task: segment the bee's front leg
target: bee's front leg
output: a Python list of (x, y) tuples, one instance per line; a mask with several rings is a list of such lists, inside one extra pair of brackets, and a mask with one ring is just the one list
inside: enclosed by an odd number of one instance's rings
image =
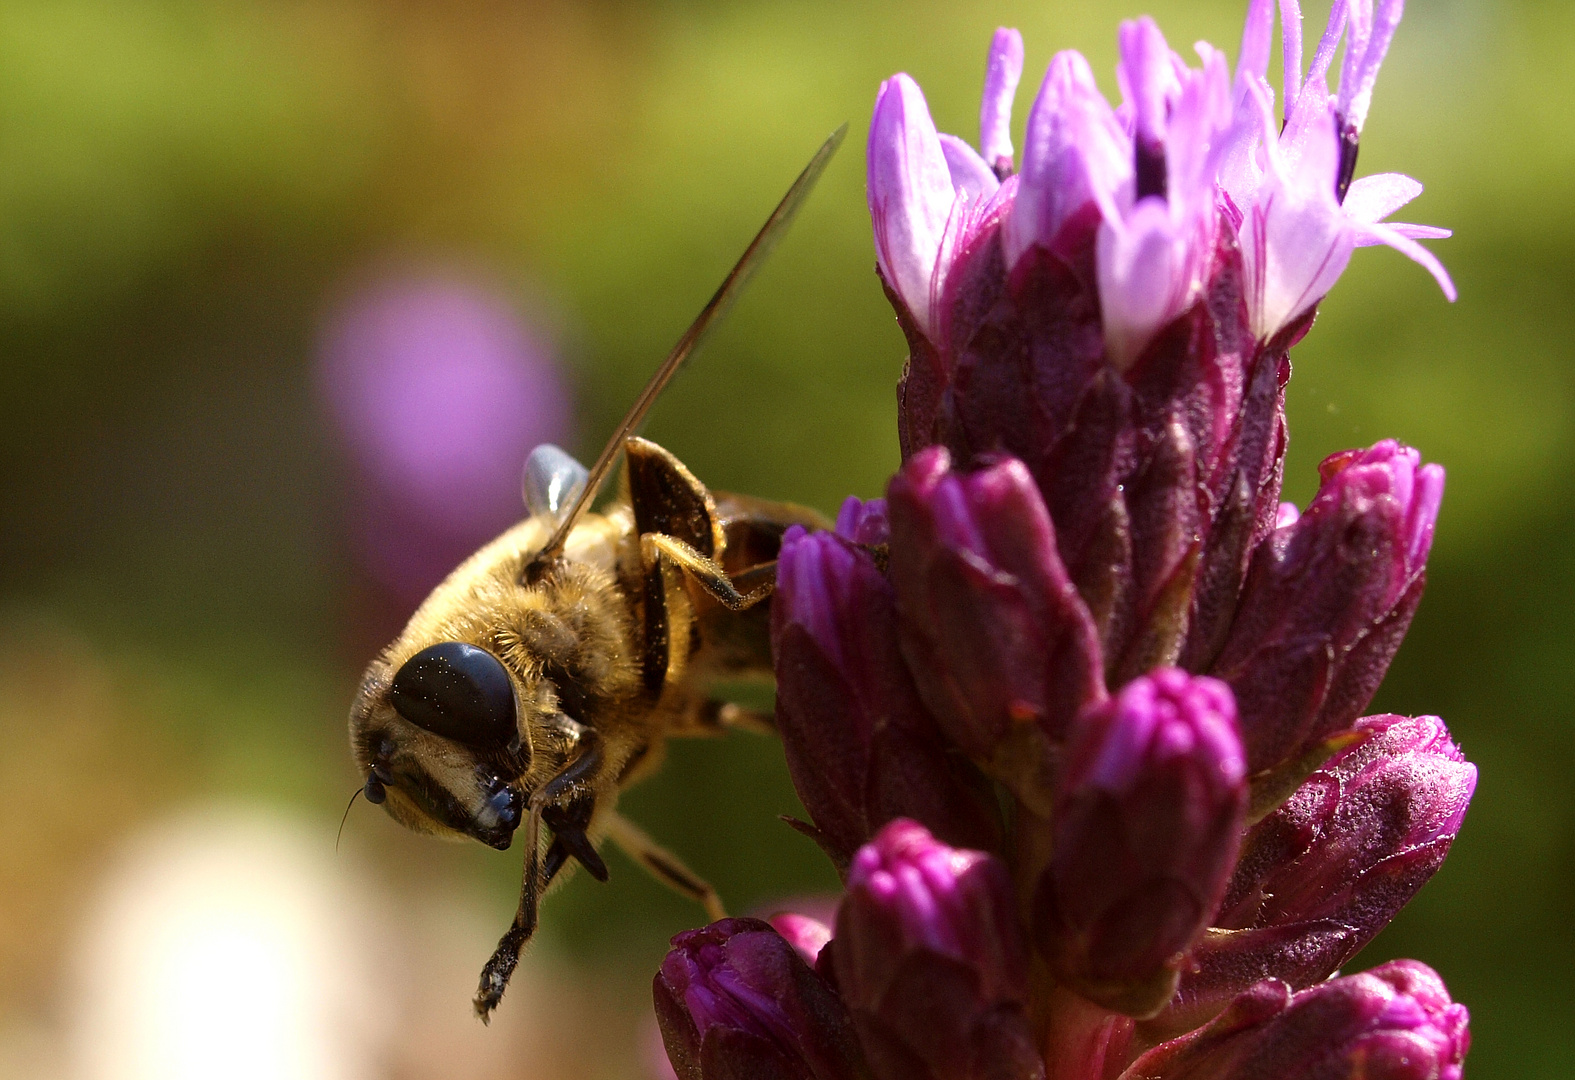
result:
[(476, 1014), (485, 1023), (490, 1023), (490, 1014), (500, 1001), (519, 959), (521, 951), (536, 929), (538, 918), (538, 901), (541, 890), (539, 844), (543, 805), (533, 798), (530, 803), (526, 827), (526, 848), (519, 905), (512, 924), (502, 937), (494, 952), (483, 968), (477, 993), (473, 1002)]
[[(485, 1023), (501, 999), (524, 946), (534, 934), (538, 919), (539, 898), (545, 887), (540, 846), (542, 819), (547, 809), (580, 795), (586, 782), (600, 771), (603, 763), (602, 746), (594, 731), (585, 728), (580, 739), (583, 749), (578, 757), (531, 796), (526, 826), (525, 856), (519, 905), (511, 927), (506, 931), (483, 970), (474, 1004), (476, 1014)], [(575, 854), (572, 836), (564, 836), (564, 846), (569, 854)]]

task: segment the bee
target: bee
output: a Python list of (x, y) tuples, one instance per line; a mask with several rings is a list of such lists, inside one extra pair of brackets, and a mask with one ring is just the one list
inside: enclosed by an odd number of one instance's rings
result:
[[(609, 838), (664, 883), (701, 903), (712, 920), (725, 916), (715, 889), (615, 811), (620, 791), (657, 768), (668, 736), (710, 734), (731, 726), (770, 730), (770, 720), (709, 694), (717, 680), (771, 674), (768, 605), (781, 538), (789, 526), (828, 527), (823, 517), (809, 508), (707, 490), (674, 455), (635, 434), (656, 399), (784, 232), (845, 135), (845, 124), (820, 147), (695, 321), (667, 355), (589, 470), (553, 446), (538, 447), (527, 459), (523, 486), (529, 516), (457, 567), (416, 610), (402, 634), (369, 665), (351, 708), (348, 734), (366, 799), (412, 830), (507, 849), (523, 827), (524, 861), (516, 916), (483, 969), (474, 1006), (483, 1022), (496, 1007), (537, 923), (539, 898), (573, 860), (599, 881), (609, 873), (597, 846)], [(619, 496), (599, 514), (588, 509), (621, 456), (625, 464)]]

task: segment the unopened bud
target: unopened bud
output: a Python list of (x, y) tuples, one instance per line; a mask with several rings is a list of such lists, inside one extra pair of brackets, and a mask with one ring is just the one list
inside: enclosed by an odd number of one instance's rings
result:
[(1158, 1038), (1190, 1028), (1210, 1018), (1250, 984), (1272, 975), (1298, 989), (1318, 983), (1347, 962), (1397, 914), (1441, 865), (1462, 823), (1478, 777), (1436, 717), (1408, 718), (1386, 714), (1362, 719), (1355, 729), (1365, 739), (1316, 771), (1285, 804), (1250, 830), (1211, 934), (1195, 948), (1177, 998), (1155, 1022)]
[(1088, 711), (1079, 721), (1069, 751), (1054, 819), (1054, 847), (1033, 896), (1034, 939), (1058, 978), (1093, 1002), (1138, 1018), (1156, 1013), (1174, 992), (1185, 952), (1203, 930), (1222, 896), (1237, 853), (1247, 796), (1245, 765), (1230, 691), (1221, 682), (1168, 669), (1132, 681), (1110, 702)]
[(1268, 538), (1255, 553), (1234, 623), (1211, 673), (1231, 684), (1236, 696), (1251, 769), (1255, 774), (1295, 756), (1313, 742), (1348, 728), (1371, 700), (1419, 604), (1444, 478), (1439, 465), (1420, 466), (1418, 452), (1388, 439), (1370, 449), (1334, 455), (1320, 466), (1324, 484), (1304, 515)]
[(813, 820), (818, 840), (840, 867), (885, 823), (900, 815), (920, 820), (949, 841), (979, 847), (997, 847), (999, 830), (994, 802), (986, 780), (970, 763), (950, 751), (941, 732), (921, 702), (898, 646), (893, 590), (871, 556), (858, 542), (884, 541), (883, 514), (879, 503), (860, 504), (850, 499), (839, 520), (847, 535), (789, 529), (780, 550), (776, 591), (772, 606), (772, 636), (777, 682), (777, 721), (793, 782)]
[(845, 1009), (821, 977), (809, 968), (793, 947), (765, 922), (753, 919), (727, 919), (677, 935), (652, 985), (656, 1011), (668, 1056), (680, 1080), (865, 1080), (869, 1076)]
[(848, 876), (848, 893), (839, 910), (836, 931), (824, 958), (851, 1013), (875, 1075), (883, 1080), (1039, 1080), (1045, 1074), (1024, 1011), (1028, 995), (1027, 949), (1017, 918), (1009, 873), (994, 855), (948, 847), (915, 822), (895, 820), (856, 855)]
[(1415, 961), (1397, 960), (1361, 974), (1335, 979), (1294, 994), (1284, 982), (1269, 979), (1241, 994), (1211, 1025), (1150, 1050), (1122, 1074), (1124, 1080), (1462, 1080), (1464, 1058), (1470, 1043), (1467, 1009), (1452, 1002), (1442, 980), (1429, 968)]
[(1050, 753), (1081, 708), (1103, 697), (1102, 663), (1092, 618), (1061, 562), (1050, 517), (1024, 464), (1007, 458), (973, 473), (954, 472), (946, 450), (934, 447), (915, 456), (891, 482), (889, 508), (892, 529), (891, 572), (898, 602), (903, 650), (925, 703), (955, 744), (1030, 805), (1048, 812), (1050, 796)]

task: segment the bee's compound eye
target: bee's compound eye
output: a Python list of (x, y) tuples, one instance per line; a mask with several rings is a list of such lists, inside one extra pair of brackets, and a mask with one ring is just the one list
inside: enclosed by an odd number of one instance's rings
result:
[(390, 691), (391, 703), (401, 716), (427, 731), (471, 746), (505, 748), (517, 739), (514, 697), (510, 679), (500, 660), (485, 650), (462, 642), (444, 642), (421, 650), (401, 667), (393, 680)]
[(385, 801), (386, 797), (385, 785), (374, 775), (368, 777), (362, 793), (369, 804), (380, 805)]

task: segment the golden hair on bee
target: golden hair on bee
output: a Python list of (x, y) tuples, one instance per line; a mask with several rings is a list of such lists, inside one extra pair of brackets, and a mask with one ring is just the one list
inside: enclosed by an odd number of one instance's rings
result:
[[(668, 736), (714, 733), (727, 725), (769, 728), (770, 721), (710, 696), (709, 687), (720, 679), (771, 673), (768, 606), (782, 534), (793, 524), (827, 528), (822, 516), (803, 507), (708, 491), (672, 454), (635, 434), (652, 404), (784, 232), (845, 134), (845, 124), (820, 147), (694, 323), (669, 353), (589, 470), (552, 445), (536, 448), (526, 463), (524, 487), (529, 517), (472, 555), (435, 588), (400, 635), (367, 669), (351, 709), (348, 732), (366, 799), (412, 830), (506, 849), (523, 828), (524, 857), (520, 901), (513, 921), (483, 969), (474, 1007), (484, 1021), (497, 1005), (536, 923), (539, 898), (573, 861), (602, 881), (608, 874), (597, 847), (609, 837), (663, 882), (703, 904), (711, 920), (724, 916), (715, 890), (615, 811), (619, 791), (657, 767)], [(621, 456), (625, 466), (619, 496), (600, 514), (588, 509)]]

